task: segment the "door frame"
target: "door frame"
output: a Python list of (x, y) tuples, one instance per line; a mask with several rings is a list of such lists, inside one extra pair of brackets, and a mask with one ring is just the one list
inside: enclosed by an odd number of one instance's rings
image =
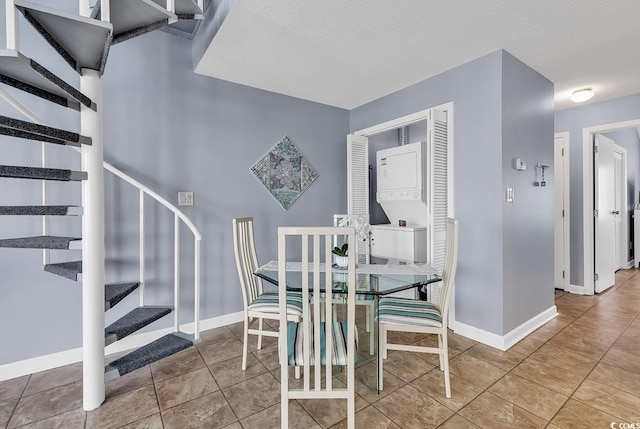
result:
[[(554, 159), (554, 183), (556, 196), (555, 200), (557, 201), (558, 193), (562, 191), (562, 196), (563, 208), (554, 207), (554, 225), (562, 224), (563, 228), (563, 232), (561, 240), (563, 247), (563, 251), (561, 255), (554, 252), (555, 267), (561, 266), (564, 273), (564, 277), (562, 283), (562, 290), (569, 291), (570, 287), (570, 158), (569, 154), (570, 142), (570, 136), (569, 132), (554, 133), (554, 156), (555, 150), (556, 139), (561, 139), (561, 148), (563, 152), (561, 163)], [(561, 168), (563, 180), (560, 184), (555, 180), (558, 176), (558, 172)]]
[(612, 123), (591, 127), (583, 128), (583, 225), (583, 253), (584, 277), (583, 295), (593, 295), (595, 290), (594, 275), (594, 262), (595, 248), (593, 221), (594, 199), (594, 181), (593, 166), (594, 158), (592, 142), (594, 134), (610, 132), (633, 127), (635, 128), (640, 127), (640, 119)]
[[(620, 215), (620, 221), (622, 225), (622, 229), (626, 238), (625, 243), (618, 243), (618, 250), (623, 255), (625, 255), (621, 265), (619, 269), (625, 269), (630, 268), (629, 261), (629, 238), (630, 240), (629, 232), (628, 209), (628, 190), (627, 173), (628, 169), (627, 164), (627, 150), (615, 143), (614, 148), (614, 153), (617, 152), (621, 154), (622, 168), (622, 198), (621, 205), (622, 209)], [(617, 266), (618, 261), (616, 261)]]
[[(454, 217), (454, 136), (454, 102), (449, 102), (397, 118), (353, 132), (353, 134), (368, 137), (422, 121), (429, 119), (429, 115), (432, 109), (447, 112), (448, 142), (448, 152), (449, 156), (447, 169), (448, 205), (447, 209), (449, 217)], [(455, 311), (455, 287), (451, 297), (451, 302), (449, 306), (449, 327), (453, 328), (456, 324)]]

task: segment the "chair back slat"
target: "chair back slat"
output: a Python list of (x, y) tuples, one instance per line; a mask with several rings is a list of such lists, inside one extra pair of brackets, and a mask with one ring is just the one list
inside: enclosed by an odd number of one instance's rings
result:
[(442, 284), (438, 300), (438, 305), (442, 312), (443, 324), (447, 327), (448, 314), (449, 305), (454, 285), (456, 271), (457, 267), (458, 251), (458, 237), (459, 221), (448, 217), (447, 221), (446, 240), (446, 248), (445, 261), (442, 273)]
[(255, 300), (263, 291), (263, 287), (261, 279), (253, 274), (259, 267), (256, 249), (255, 249), (254, 226), (253, 217), (233, 218), (233, 228), (234, 250), (238, 274), (242, 288), (243, 297), (245, 308)]
[[(354, 398), (355, 342), (355, 290), (356, 278), (355, 269), (356, 257), (350, 257), (347, 269), (339, 274), (345, 277), (344, 282), (347, 286), (346, 295), (346, 316), (342, 317), (343, 313), (333, 309), (335, 289), (332, 268), (332, 251), (335, 236), (348, 243), (351, 249), (355, 249), (356, 236), (354, 227), (279, 227), (278, 232), (278, 268), (280, 311), (280, 324), (281, 346), (280, 351), (283, 415), (287, 406), (284, 402), (294, 398), (344, 398), (353, 403)], [(303, 312), (301, 326), (298, 325), (295, 339), (289, 338), (292, 334), (287, 319), (282, 316), (286, 298), (287, 271), (286, 266), (287, 260), (301, 260)], [(339, 364), (336, 348), (342, 350), (343, 345), (336, 342), (336, 338), (343, 338), (343, 326), (346, 326), (346, 345), (347, 389), (335, 387), (332, 381), (334, 373), (331, 365)], [(288, 378), (288, 365), (292, 362), (288, 345), (295, 341), (295, 349), (298, 353), (302, 347), (302, 369), (303, 385), (301, 389), (290, 389)], [(294, 353), (295, 364), (301, 364)]]

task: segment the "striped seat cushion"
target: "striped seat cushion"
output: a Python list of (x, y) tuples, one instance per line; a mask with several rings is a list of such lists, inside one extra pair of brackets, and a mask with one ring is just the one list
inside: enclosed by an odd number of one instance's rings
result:
[[(279, 292), (265, 292), (257, 297), (248, 307), (248, 311), (257, 311), (265, 313), (279, 313)], [(297, 292), (287, 292), (287, 312), (288, 314), (301, 316), (303, 311), (302, 298), (302, 294)]]
[(440, 309), (435, 304), (425, 301), (396, 297), (385, 297), (380, 299), (376, 319), (381, 322), (386, 322), (400, 324), (421, 326), (442, 327), (442, 317)]
[[(295, 365), (300, 366), (304, 365), (304, 355), (303, 327), (302, 323), (290, 322), (288, 326), (288, 364), (291, 366)], [(333, 346), (332, 365), (338, 365), (342, 366), (347, 365), (347, 323), (343, 322), (333, 322), (332, 330), (333, 338)], [(320, 322), (320, 329), (321, 365), (326, 365), (326, 337), (325, 322)], [(310, 365), (314, 365), (314, 351), (313, 347), (314, 335), (313, 323), (310, 326), (310, 333), (312, 345), (310, 352)], [(355, 340), (355, 363), (358, 359), (357, 348), (358, 344), (357, 329), (354, 330)]]

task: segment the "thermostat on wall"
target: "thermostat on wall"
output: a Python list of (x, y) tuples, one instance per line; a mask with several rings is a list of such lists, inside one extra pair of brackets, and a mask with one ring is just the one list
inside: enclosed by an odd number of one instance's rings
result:
[(526, 170), (526, 164), (522, 159), (518, 158), (516, 159), (515, 160), (515, 169), (523, 171)]

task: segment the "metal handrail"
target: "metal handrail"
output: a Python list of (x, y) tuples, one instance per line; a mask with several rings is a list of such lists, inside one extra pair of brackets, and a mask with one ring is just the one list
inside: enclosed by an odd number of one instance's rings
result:
[[(174, 237), (174, 268), (175, 312), (174, 323), (176, 331), (179, 330), (178, 310), (179, 298), (179, 237), (179, 219), (191, 230), (195, 240), (194, 257), (195, 261), (194, 272), (194, 336), (195, 340), (199, 340), (200, 281), (201, 265), (200, 256), (202, 235), (190, 219), (177, 207), (148, 187), (105, 161), (102, 166), (108, 171), (138, 189), (140, 193), (140, 282), (141, 306), (144, 302), (144, 194), (148, 195), (174, 213), (174, 226), (175, 230)], [(0, 96), (21, 113), (35, 123), (48, 126), (44, 121), (2, 88), (0, 88)], [(46, 167), (47, 153), (47, 144), (42, 142), (43, 167)], [(43, 216), (43, 234), (47, 234), (49, 229), (48, 216)], [(43, 263), (48, 263), (49, 254), (46, 248), (43, 252)], [(43, 202), (47, 201), (47, 187), (43, 185)], [(73, 147), (79, 152), (79, 148)]]

